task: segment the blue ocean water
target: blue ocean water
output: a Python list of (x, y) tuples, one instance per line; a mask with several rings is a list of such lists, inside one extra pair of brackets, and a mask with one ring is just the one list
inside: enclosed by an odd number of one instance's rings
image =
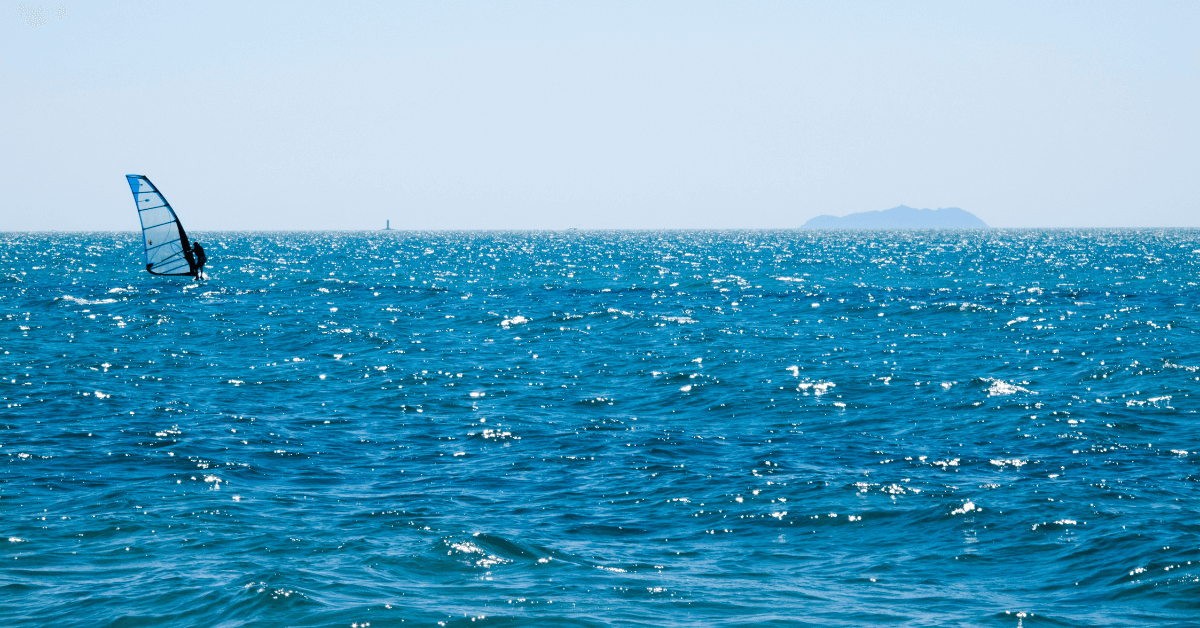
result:
[(1200, 231), (978, 231), (859, 232), (199, 233), (210, 255), (210, 280), (189, 282), (146, 275), (137, 234), (0, 234), (0, 624), (11, 626), (1137, 626), (1193, 626), (1200, 623), (1200, 431), (1196, 413), (1200, 388)]

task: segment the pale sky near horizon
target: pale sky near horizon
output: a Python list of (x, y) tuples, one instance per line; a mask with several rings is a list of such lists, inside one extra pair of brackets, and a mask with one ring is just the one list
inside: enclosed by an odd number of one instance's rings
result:
[(789, 228), (820, 214), (842, 215), (894, 207), (962, 207), (996, 227), (1200, 227), (1200, 2), (778, 2), (622, 1), (313, 3), (309, 2), (0, 2), (0, 230), (135, 230), (138, 218), (124, 174), (147, 174), (164, 193), (189, 229), (375, 229), (388, 220), (398, 229), (713, 228)]

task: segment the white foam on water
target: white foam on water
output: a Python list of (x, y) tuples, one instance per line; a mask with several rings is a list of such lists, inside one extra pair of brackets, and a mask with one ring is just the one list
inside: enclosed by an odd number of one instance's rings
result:
[(795, 365), (789, 366), (784, 370), (790, 371), (793, 377), (798, 377), (799, 371), (799, 367)]
[(1172, 397), (1168, 395), (1169, 396), (1163, 396), (1151, 398), (1145, 400), (1131, 399), (1126, 402), (1127, 407), (1133, 407), (1150, 406), (1160, 408), (1172, 408), (1169, 404)]
[(953, 510), (951, 514), (953, 515), (962, 514), (973, 511), (977, 510), (976, 505), (970, 501), (966, 501), (962, 506)]
[(1164, 361), (1164, 368), (1172, 368), (1181, 369), (1185, 370), (1189, 372), (1195, 372), (1200, 369), (1200, 366), (1188, 366), (1178, 365), (1174, 364), (1169, 361)]
[(68, 295), (63, 295), (65, 296), (55, 298), (56, 301), (60, 299), (83, 305), (95, 305), (117, 303), (119, 300), (110, 298), (106, 299), (91, 300), (78, 298)]
[(990, 459), (990, 464), (1003, 468), (1008, 465), (1020, 468), (1019, 467), (1027, 464), (1028, 461), (1016, 459)]
[(485, 557), (476, 560), (475, 565), (482, 567), (490, 567), (497, 564), (503, 564), (510, 563), (511, 561), (500, 557), (488, 554), (486, 551), (469, 541), (462, 541), (454, 542), (447, 540), (444, 542), (453, 549), (468, 555), (478, 554)]
[(680, 391), (683, 392), (690, 392), (692, 389), (692, 385), (688, 384), (680, 387)]
[(514, 440), (520, 440), (520, 437), (513, 437), (511, 431), (502, 431), (498, 429), (492, 430), (494, 429), (485, 428), (480, 435), (487, 440), (489, 438), (499, 440), (507, 438), (511, 438)]
[[(982, 381), (991, 382), (988, 391), (988, 396), (997, 396), (1010, 395), (1019, 393), (1038, 394), (1016, 384), (1011, 384), (1003, 380), (991, 378), (982, 378)], [(1028, 382), (1020, 382), (1020, 384), (1028, 384)]]
[(511, 318), (508, 318), (501, 321), (500, 326), (507, 328), (513, 325), (521, 324), (529, 322), (529, 319), (521, 315), (518, 315)]
[(820, 396), (826, 393), (828, 389), (836, 386), (836, 384), (832, 382), (822, 381), (816, 382), (802, 382), (798, 384), (797, 390), (807, 394), (808, 389), (812, 389), (815, 396)]

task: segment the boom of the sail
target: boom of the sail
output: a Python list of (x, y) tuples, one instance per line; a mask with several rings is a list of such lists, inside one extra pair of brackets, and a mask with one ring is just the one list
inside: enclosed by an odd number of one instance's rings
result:
[(195, 276), (195, 266), (188, 238), (177, 216), (166, 200), (147, 177), (140, 175), (126, 175), (137, 206), (143, 233), (145, 252), (145, 263), (147, 271), (154, 275)]

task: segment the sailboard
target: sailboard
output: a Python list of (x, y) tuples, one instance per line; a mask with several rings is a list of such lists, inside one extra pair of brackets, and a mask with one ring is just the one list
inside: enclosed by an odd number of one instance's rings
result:
[(177, 216), (165, 198), (146, 176), (130, 174), (127, 178), (137, 206), (143, 233), (146, 271), (155, 275), (196, 277), (196, 266), (187, 235)]

